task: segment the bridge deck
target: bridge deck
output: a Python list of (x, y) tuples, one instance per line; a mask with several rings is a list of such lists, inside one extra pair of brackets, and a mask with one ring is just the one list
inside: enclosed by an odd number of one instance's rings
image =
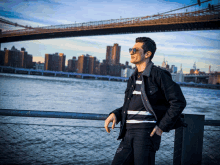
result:
[(81, 23), (65, 25), (49, 26), (29, 29), (8, 31), (4, 31), (0, 37), (2, 42), (10, 42), (20, 40), (40, 39), (47, 38), (53, 38), (73, 36), (93, 35), (108, 34), (130, 33), (134, 32), (138, 32), (161, 31), (169, 31), (201, 29), (201, 28), (206, 29), (220, 29), (219, 23), (220, 19), (220, 5), (215, 5), (214, 10), (210, 10), (207, 8), (200, 10), (191, 12), (170, 14), (139, 17), (132, 18), (116, 19), (100, 21)]

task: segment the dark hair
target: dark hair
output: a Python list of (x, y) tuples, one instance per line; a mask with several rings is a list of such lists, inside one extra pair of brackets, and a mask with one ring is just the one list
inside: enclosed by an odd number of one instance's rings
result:
[(155, 53), (156, 49), (156, 43), (151, 38), (147, 37), (140, 37), (136, 38), (136, 43), (139, 42), (140, 42), (144, 43), (142, 47), (144, 51), (144, 55), (147, 51), (151, 51), (152, 55), (151, 54), (150, 61), (152, 59)]

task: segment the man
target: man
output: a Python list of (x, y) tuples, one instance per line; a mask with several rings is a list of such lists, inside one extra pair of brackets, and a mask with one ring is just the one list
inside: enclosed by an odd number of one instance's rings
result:
[(178, 84), (173, 81), (169, 72), (163, 69), (156, 67), (151, 61), (156, 50), (156, 45), (154, 41), (147, 37), (136, 38), (136, 42), (132, 49), (129, 49), (131, 57), (131, 61), (130, 62), (136, 65), (136, 69), (128, 81), (126, 90), (125, 91), (125, 97), (123, 106), (111, 112), (109, 116), (105, 121), (105, 128), (108, 133), (110, 133), (108, 126), (110, 122), (113, 122), (112, 129), (120, 122), (120, 131), (118, 139), (123, 139), (122, 140), (117, 150), (114, 158), (112, 164), (117, 165), (133, 164), (138, 165), (155, 165), (155, 153), (159, 148), (161, 140), (161, 136), (163, 132), (168, 132), (172, 129), (175, 129), (181, 126), (185, 126), (180, 117), (181, 114), (186, 105), (186, 101)]

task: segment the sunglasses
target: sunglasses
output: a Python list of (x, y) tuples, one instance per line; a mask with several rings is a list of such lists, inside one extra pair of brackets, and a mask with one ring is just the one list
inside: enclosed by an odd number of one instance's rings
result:
[(133, 49), (133, 53), (135, 53), (139, 50), (138, 49), (134, 48), (129, 48), (129, 54)]

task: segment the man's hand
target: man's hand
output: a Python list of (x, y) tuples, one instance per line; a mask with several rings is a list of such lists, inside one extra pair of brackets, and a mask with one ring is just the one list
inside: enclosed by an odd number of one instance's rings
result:
[(155, 126), (155, 127), (151, 133), (150, 136), (152, 137), (154, 134), (155, 133), (160, 136), (162, 136), (163, 131), (157, 126)]
[(114, 129), (116, 121), (116, 117), (114, 113), (112, 113), (105, 121), (105, 125), (104, 126), (107, 132), (110, 133), (110, 129), (108, 127), (109, 123), (112, 122), (113, 122), (112, 127), (112, 129)]

